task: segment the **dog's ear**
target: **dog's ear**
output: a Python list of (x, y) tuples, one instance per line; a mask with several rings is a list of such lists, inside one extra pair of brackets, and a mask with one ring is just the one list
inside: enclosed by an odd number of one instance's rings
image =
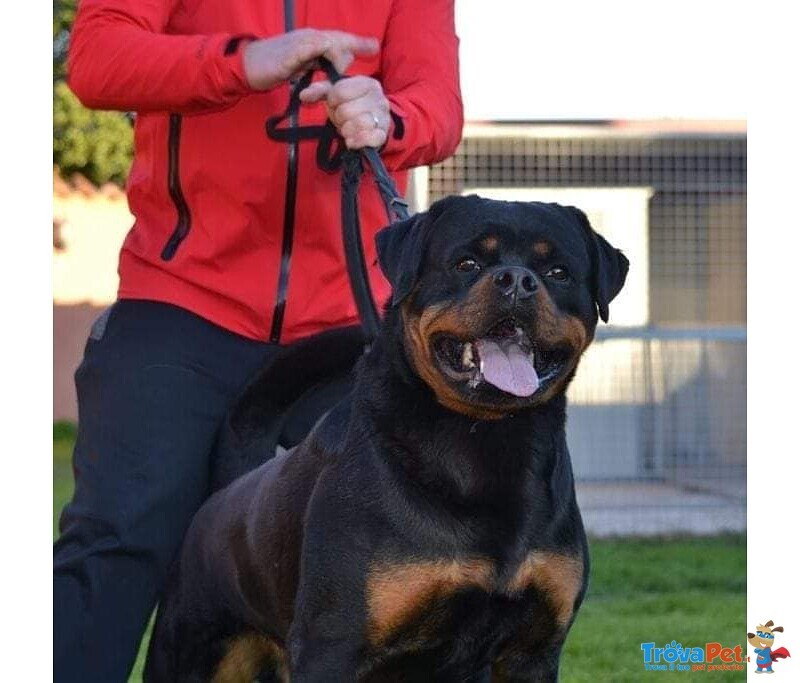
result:
[(417, 281), (422, 262), (424, 249), (424, 227), (428, 219), (427, 213), (421, 213), (404, 220), (394, 223), (378, 232), (375, 237), (379, 263), (384, 274), (392, 286), (392, 305), (397, 305), (409, 295)]
[(784, 628), (781, 626), (776, 626), (772, 628), (772, 632), (784, 632)]
[(376, 242), (379, 265), (392, 286), (392, 305), (397, 305), (410, 294), (417, 282), (424, 258), (426, 236), (429, 229), (446, 210), (464, 201), (462, 197), (452, 196), (437, 201), (431, 205), (428, 211), (390, 225), (377, 233)]
[(615, 298), (622, 288), (625, 282), (629, 267), (629, 261), (621, 251), (610, 245), (606, 239), (593, 230), (584, 212), (574, 207), (567, 207), (582, 227), (591, 259), (592, 267), (591, 283), (594, 297), (600, 317), (605, 324), (609, 320), (609, 303)]

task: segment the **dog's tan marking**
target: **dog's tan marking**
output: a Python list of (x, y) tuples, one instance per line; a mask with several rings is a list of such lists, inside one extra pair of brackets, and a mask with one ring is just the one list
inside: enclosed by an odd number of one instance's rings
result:
[[(437, 366), (431, 341), (437, 334), (445, 334), (461, 340), (474, 340), (484, 333), (487, 319), (495, 296), (494, 285), (491, 278), (485, 277), (474, 285), (468, 297), (458, 305), (449, 302), (430, 306), (419, 313), (412, 311), (409, 301), (404, 304), (402, 311), (407, 348), (416, 371), (435, 393), (438, 401), (447, 408), (475, 419), (501, 419), (507, 412), (492, 405), (483, 405), (473, 400), (468, 404), (457, 389), (448, 382)], [(536, 332), (534, 340), (550, 346), (568, 345), (573, 351), (562, 378), (538, 396), (537, 403), (547, 402), (563, 388), (571, 372), (576, 366), (591, 340), (586, 327), (579, 319), (559, 311), (546, 288), (540, 285), (536, 294)]]
[(551, 253), (552, 249), (551, 245), (547, 242), (542, 240), (534, 243), (533, 246), (533, 250), (536, 255), (541, 257), (545, 257)]
[(286, 655), (285, 651), (272, 640), (266, 636), (254, 632), (244, 634), (231, 640), (225, 655), (221, 661), (211, 683), (252, 683), (268, 662), (274, 663), (278, 676), (283, 683), (289, 683), (289, 674)]
[(496, 251), (499, 245), (499, 241), (498, 237), (494, 235), (490, 235), (483, 239), (481, 242), (482, 247), (487, 251)]
[(383, 642), (399, 628), (424, 609), (432, 600), (452, 593), (461, 588), (476, 588), (491, 591), (495, 568), (487, 559), (470, 559), (442, 560), (373, 567), (370, 571), (367, 579), (368, 635), (371, 642), (377, 644)]
[(433, 357), (432, 338), (438, 334), (447, 334), (463, 340), (476, 339), (481, 332), (476, 328), (486, 317), (491, 305), (493, 290), (492, 278), (485, 278), (476, 284), (466, 301), (459, 306), (449, 302), (428, 307), (419, 314), (412, 312), (408, 303), (404, 304), (402, 311), (404, 332), (406, 336), (406, 345), (417, 373), (431, 387), (440, 403), (451, 410), (478, 419), (500, 419), (506, 414), (492, 406), (483, 406), (477, 403), (467, 403), (456, 389), (448, 384), (437, 367)]
[(583, 563), (578, 557), (543, 551), (534, 551), (528, 555), (504, 591), (511, 596), (532, 587), (544, 594), (555, 614), (559, 626), (566, 627), (572, 615), (574, 602), (581, 588), (583, 580)]
[(546, 343), (553, 345), (566, 343), (573, 348), (578, 356), (586, 349), (590, 340), (584, 325), (578, 318), (560, 312), (545, 287), (539, 287), (536, 294), (537, 300), (537, 315), (538, 339)]
[(583, 322), (579, 318), (560, 312), (545, 287), (540, 287), (537, 291), (537, 333), (536, 340), (547, 345), (555, 346), (566, 345), (572, 348), (573, 352), (560, 381), (554, 383), (540, 397), (540, 402), (545, 402), (549, 400), (557, 393), (562, 390), (571, 372), (577, 365), (583, 353), (591, 342), (591, 338)]

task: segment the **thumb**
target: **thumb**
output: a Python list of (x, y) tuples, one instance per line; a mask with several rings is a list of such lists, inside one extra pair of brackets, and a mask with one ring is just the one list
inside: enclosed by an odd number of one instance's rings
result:
[(329, 81), (326, 80), (313, 83), (299, 93), (299, 100), (304, 103), (313, 103), (318, 102), (326, 98), (333, 86)]

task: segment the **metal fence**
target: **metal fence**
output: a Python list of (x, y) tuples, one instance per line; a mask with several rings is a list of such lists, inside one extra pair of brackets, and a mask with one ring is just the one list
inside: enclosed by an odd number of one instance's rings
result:
[(568, 434), (582, 510), (589, 532), (598, 535), (630, 534), (707, 533), (745, 530), (746, 470), (746, 136), (742, 134), (641, 133), (604, 125), (559, 127), (515, 124), (468, 126), (457, 155), (418, 178), (417, 193), (422, 205), (446, 195), (473, 192), (487, 196), (555, 201), (584, 208), (594, 227), (627, 253), (632, 263), (628, 283), (612, 309), (612, 326), (600, 327), (569, 391)]

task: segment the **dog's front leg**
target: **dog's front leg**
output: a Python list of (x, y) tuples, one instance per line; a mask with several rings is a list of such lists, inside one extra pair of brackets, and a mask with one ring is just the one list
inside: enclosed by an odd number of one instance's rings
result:
[(492, 665), (492, 683), (554, 683), (558, 680), (559, 664), (563, 638), (553, 638), (545, 647), (541, 644), (531, 645), (523, 640), (510, 644)]
[(365, 647), (366, 618), (364, 595), (366, 558), (364, 554), (371, 544), (364, 542), (364, 532), (357, 520), (352, 519), (346, 506), (327, 490), (324, 484), (318, 486), (306, 518), (299, 582), (288, 639), (292, 683), (354, 683), (358, 677), (358, 672)]
[(327, 638), (306, 638), (294, 637), (290, 643), (291, 663), (291, 683), (354, 683), (357, 679), (358, 649), (350, 639), (338, 640)]
[(357, 673), (362, 646), (360, 622), (357, 607), (348, 603), (344, 594), (336, 594), (336, 586), (325, 583), (301, 588), (295, 612), (295, 617), (289, 635), (289, 650), (291, 665), (291, 683), (354, 683), (357, 679)]

